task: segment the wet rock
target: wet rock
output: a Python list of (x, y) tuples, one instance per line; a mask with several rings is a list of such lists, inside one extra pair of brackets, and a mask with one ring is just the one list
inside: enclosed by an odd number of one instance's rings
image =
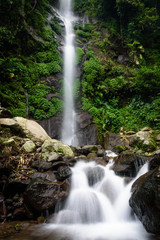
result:
[(153, 155), (155, 156), (150, 157), (149, 165), (149, 169), (152, 170), (157, 167), (160, 166), (160, 153), (158, 154)]
[(98, 182), (104, 177), (105, 173), (103, 168), (99, 166), (95, 166), (93, 167), (89, 167), (85, 169), (86, 174), (88, 179), (89, 185), (92, 186)]
[(107, 133), (105, 134), (104, 135), (104, 147), (105, 149), (110, 150), (114, 152), (118, 152), (119, 150), (120, 149), (116, 146), (121, 146), (125, 148), (126, 149), (130, 149), (129, 145), (129, 141), (123, 136), (118, 135), (114, 133)]
[(140, 156), (137, 155), (130, 151), (124, 151), (126, 152), (122, 152), (115, 161), (115, 162), (112, 168), (116, 173), (117, 174), (121, 176), (135, 177), (138, 171), (140, 166), (142, 166), (147, 159), (147, 158)]
[(0, 107), (0, 118), (11, 118), (12, 116), (11, 110), (10, 112), (8, 109), (7, 109), (3, 107)]
[(57, 180), (61, 181), (66, 179), (70, 177), (72, 173), (70, 168), (67, 166), (60, 166), (57, 171), (56, 176)]
[(160, 220), (159, 222), (160, 216), (160, 167), (157, 167), (157, 168), (147, 173), (142, 176), (133, 184), (132, 191), (132, 195), (129, 202), (131, 207), (148, 232), (155, 234), (160, 235)]
[(35, 152), (34, 151), (36, 147), (36, 146), (33, 141), (30, 140), (26, 142), (23, 146), (24, 150), (29, 153)]
[(31, 181), (26, 190), (24, 195), (25, 197), (25, 203), (29, 206), (34, 210), (38, 212), (41, 212), (48, 209), (53, 209), (58, 202), (59, 202), (68, 196), (70, 186), (68, 181), (66, 180), (62, 182), (55, 182), (49, 181), (39, 178)]
[(57, 170), (58, 168), (62, 166), (66, 166), (67, 168), (67, 165), (65, 161), (56, 161), (58, 162), (54, 162), (52, 165), (53, 170)]

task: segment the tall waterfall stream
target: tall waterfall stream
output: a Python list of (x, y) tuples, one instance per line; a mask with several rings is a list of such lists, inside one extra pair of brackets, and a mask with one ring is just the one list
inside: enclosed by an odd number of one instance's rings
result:
[(75, 115), (74, 104), (73, 89), (75, 74), (75, 54), (74, 39), (73, 24), (73, 20), (74, 18), (71, 10), (72, 0), (60, 0), (60, 8), (59, 15), (65, 26), (65, 36), (64, 57), (64, 113), (62, 131), (62, 136), (61, 141), (69, 145), (78, 145), (75, 134)]
[(108, 163), (105, 167), (97, 164), (94, 162), (86, 162), (80, 161), (72, 168), (71, 191), (64, 205), (58, 213), (51, 219), (51, 223), (45, 225), (42, 230), (44, 236), (47, 236), (47, 240), (90, 240), (148, 240), (149, 235), (145, 230), (140, 222), (136, 218), (131, 210), (128, 202), (131, 194), (130, 190), (133, 183), (140, 176), (148, 171), (148, 167), (146, 163), (139, 172), (136, 178), (131, 181), (127, 185), (125, 178), (117, 176), (111, 168), (113, 163), (112, 162)]

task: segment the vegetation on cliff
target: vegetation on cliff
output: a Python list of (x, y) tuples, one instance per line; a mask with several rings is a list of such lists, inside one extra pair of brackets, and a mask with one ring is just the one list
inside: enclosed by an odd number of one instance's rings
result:
[(89, 22), (84, 25), (76, 25), (75, 27), (79, 45), (87, 44), (88, 49), (87, 58), (83, 65), (84, 71), (82, 82), (82, 101), (83, 109), (87, 109), (94, 118), (94, 122), (98, 124), (100, 133), (102, 133), (107, 130), (114, 132), (119, 132), (121, 127), (125, 130), (138, 130), (142, 127), (149, 126), (156, 129), (160, 127), (160, 118), (159, 114), (160, 100), (160, 86), (159, 57), (160, 55), (158, 39), (160, 35), (160, 30), (159, 26), (160, 20), (159, 16), (160, 10), (160, 5), (157, 1), (119, 0), (114, 1), (106, 0), (97, 1), (93, 0), (88, 1), (80, 0), (82, 1), (75, 0), (74, 10), (81, 14), (87, 14), (89, 17)]
[[(9, 0), (5, 1), (0, 1), (0, 70), (0, 75), (1, 79), (0, 84), (0, 97), (2, 106), (7, 107), (11, 110), (14, 116), (21, 116), (25, 117), (28, 115), (35, 118), (35, 119), (48, 118), (55, 114), (59, 109), (59, 99), (53, 99), (54, 104), (46, 99), (46, 95), (50, 92), (54, 92), (54, 89), (45, 85), (45, 77), (57, 73), (61, 72), (62, 59), (58, 50), (57, 49), (58, 43), (55, 38), (55, 34), (59, 29), (59, 25), (57, 19), (53, 18), (48, 18), (50, 14), (54, 15), (50, 4), (54, 2), (53, 0), (32, 1), (32, 0), (26, 1)], [(27, 104), (29, 107), (29, 112), (27, 112)], [(53, 25), (53, 19), (55, 20)]]

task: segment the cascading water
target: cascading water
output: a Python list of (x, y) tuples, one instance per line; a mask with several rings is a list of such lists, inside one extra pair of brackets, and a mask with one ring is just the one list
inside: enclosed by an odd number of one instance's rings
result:
[(43, 229), (43, 233), (48, 235), (46, 239), (53, 240), (51, 239), (60, 240), (64, 239), (71, 240), (147, 240), (149, 236), (146, 232), (141, 224), (134, 216), (128, 203), (131, 194), (130, 191), (132, 185), (135, 180), (147, 171), (147, 165), (144, 165), (135, 179), (128, 184), (125, 183), (125, 179), (116, 175), (110, 168), (113, 163), (109, 163), (106, 167), (98, 165), (94, 162), (87, 162), (79, 161), (72, 169), (71, 190), (67, 200), (63, 209), (58, 212), (56, 216), (52, 220), (53, 224), (46, 225)]
[(60, 0), (60, 13), (59, 11), (62, 20), (63, 20), (65, 27), (65, 36), (64, 57), (64, 113), (62, 130), (62, 134), (61, 141), (69, 145), (78, 145), (75, 134), (75, 113), (74, 108), (73, 89), (75, 73), (75, 57), (74, 38), (73, 25), (72, 23), (74, 18), (73, 17), (71, 9), (72, 1), (73, 0)]

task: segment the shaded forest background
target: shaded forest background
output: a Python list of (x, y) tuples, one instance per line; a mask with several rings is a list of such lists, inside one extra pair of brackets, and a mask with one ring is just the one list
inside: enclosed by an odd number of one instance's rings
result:
[[(75, 0), (73, 6), (75, 13), (80, 16), (88, 15), (88, 22), (81, 24), (77, 21), (74, 26), (76, 37), (76, 65), (80, 66), (83, 74), (80, 79), (76, 79), (74, 89), (75, 100), (82, 109), (89, 111), (98, 127), (100, 136), (106, 131), (119, 132), (121, 127), (127, 131), (132, 130), (136, 131), (145, 126), (149, 126), (155, 129), (160, 127), (160, 40), (160, 2), (157, 0), (87, 0)], [(47, 94), (52, 93), (56, 95), (63, 95), (63, 86), (58, 94), (53, 86), (48, 86), (46, 82), (47, 76), (54, 75), (62, 73), (63, 63), (61, 55), (58, 49), (59, 44), (57, 40), (57, 36), (62, 36), (63, 29), (51, 6), (57, 4), (57, 0), (5, 0), (7, 1), (0, 0), (0, 97), (1, 105), (11, 110), (14, 116), (20, 116), (38, 119), (48, 118), (63, 110), (63, 103), (61, 98), (54, 97), (50, 100), (46, 99)], [(27, 104), (29, 107), (29, 112), (27, 112)]]

